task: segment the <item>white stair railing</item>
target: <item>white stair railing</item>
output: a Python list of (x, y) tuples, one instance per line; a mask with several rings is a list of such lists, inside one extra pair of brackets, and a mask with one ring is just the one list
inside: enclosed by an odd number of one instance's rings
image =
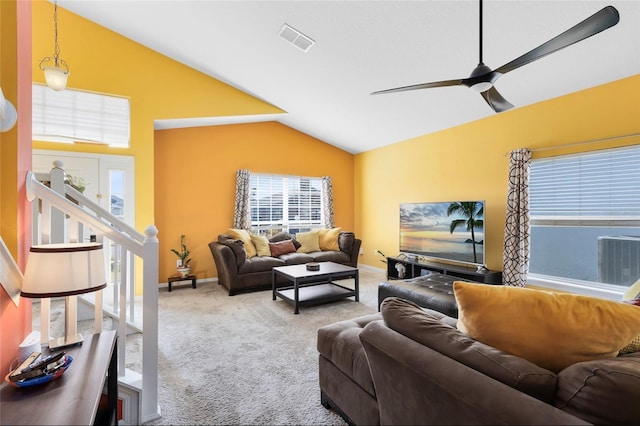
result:
[[(139, 304), (135, 303), (136, 297), (136, 291), (135, 286), (127, 284), (135, 282), (135, 258), (132, 252), (121, 245), (105, 236), (95, 235), (96, 241), (102, 242), (107, 249), (107, 258), (106, 270), (111, 272), (107, 288), (111, 291), (111, 296), (104, 299), (105, 312), (117, 320), (121, 312), (127, 310), (126, 323), (129, 328), (137, 332), (142, 332), (141, 314), (135, 311)], [(113, 228), (121, 233), (142, 244), (145, 237), (127, 224), (90, 199), (70, 185), (64, 185), (64, 192), (68, 199), (72, 199), (81, 208), (108, 223)], [(70, 225), (69, 235), (71, 240), (81, 241), (87, 239), (85, 227), (82, 223)], [(82, 297), (90, 301), (92, 294)], [(126, 297), (122, 296), (123, 291), (127, 292)], [(96, 233), (92, 232), (92, 236)]]
[[(110, 256), (106, 259), (108, 270), (114, 269), (112, 276), (114, 292), (113, 300), (105, 310), (106, 314), (114, 316), (118, 334), (118, 370), (119, 382), (140, 392), (140, 405), (135, 423), (147, 422), (160, 417), (157, 403), (158, 375), (158, 248), (157, 229), (152, 224), (146, 228), (144, 236), (80, 193), (64, 182), (64, 170), (54, 166), (49, 177), (50, 187), (43, 185), (32, 172), (28, 172), (26, 181), (27, 197), (33, 204), (33, 244), (43, 244), (53, 242), (73, 242), (82, 241), (85, 230), (90, 230), (98, 242), (102, 242), (106, 249), (112, 248), (116, 256)], [(144, 330), (142, 337), (142, 376), (126, 369), (126, 335), (128, 326)], [(134, 322), (139, 323), (135, 310), (135, 263), (142, 263), (142, 279), (143, 285), (141, 326), (135, 326)], [(49, 299), (41, 299), (41, 338), (45, 343), (49, 337)]]
[(9, 250), (5, 244), (1, 236), (0, 237), (0, 283), (12, 300), (15, 306), (18, 306), (20, 301), (20, 290), (22, 286), (23, 275)]

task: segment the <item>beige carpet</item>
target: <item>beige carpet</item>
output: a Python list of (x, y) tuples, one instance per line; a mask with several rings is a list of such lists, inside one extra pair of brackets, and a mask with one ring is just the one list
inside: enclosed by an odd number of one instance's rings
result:
[[(159, 401), (162, 417), (150, 423), (156, 425), (232, 424), (251, 425), (279, 424), (286, 425), (308, 425), (317, 424), (340, 425), (346, 424), (336, 413), (321, 406), (318, 379), (318, 355), (316, 347), (317, 329), (327, 324), (372, 313), (377, 311), (377, 284), (385, 280), (385, 272), (379, 269), (364, 267), (360, 269), (360, 301), (356, 302), (351, 298), (326, 304), (300, 308), (300, 314), (294, 316), (293, 308), (282, 300), (272, 301), (270, 290), (229, 297), (222, 287), (213, 282), (198, 284), (197, 290), (188, 285), (174, 286), (171, 294), (163, 287), (159, 294)], [(140, 336), (129, 336), (133, 349), (127, 356), (127, 366), (139, 372), (139, 362), (134, 351)], [(344, 280), (344, 285), (351, 286), (354, 280)]]

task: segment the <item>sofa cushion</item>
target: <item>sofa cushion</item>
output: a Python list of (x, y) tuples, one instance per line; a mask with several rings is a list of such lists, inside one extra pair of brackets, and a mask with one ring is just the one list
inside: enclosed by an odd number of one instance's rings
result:
[(293, 265), (309, 263), (314, 261), (313, 257), (309, 254), (305, 253), (293, 252), (295, 253), (290, 253), (284, 254), (279, 257), (282, 260), (288, 265)]
[(278, 257), (284, 254), (297, 252), (292, 240), (284, 240), (282, 241), (274, 242), (270, 242), (269, 244), (271, 256)]
[(388, 297), (381, 303), (381, 311), (383, 319), (388, 327), (442, 354), (509, 386), (547, 403), (552, 403), (558, 378), (555, 374), (524, 359), (504, 352), (471, 338), (458, 330), (452, 324), (454, 319), (434, 310), (424, 309), (410, 301), (394, 297)]
[(283, 231), (275, 235), (268, 240), (271, 242), (278, 242), (286, 240), (291, 240), (295, 246), (296, 250), (301, 246), (301, 244), (295, 240), (294, 236), (288, 233)]
[(248, 258), (255, 257), (257, 253), (255, 247), (252, 242), (249, 232), (243, 229), (229, 228), (227, 232), (232, 238), (240, 240), (243, 242), (246, 252)]
[(256, 249), (257, 256), (271, 256), (271, 251), (269, 245), (269, 240), (264, 236), (260, 235), (250, 234), (251, 241)]
[(340, 251), (321, 251), (317, 252), (308, 253), (313, 259), (314, 262), (326, 262), (330, 261), (335, 263), (348, 264), (350, 263), (350, 257), (347, 253)]
[(243, 242), (240, 240), (232, 238), (230, 235), (224, 234), (220, 234), (218, 237), (218, 243), (228, 246), (234, 253), (236, 260), (236, 264), (238, 267), (245, 262), (247, 257), (245, 248)]
[(317, 350), (324, 357), (371, 395), (375, 396), (375, 391), (366, 355), (359, 336), (365, 326), (371, 322), (381, 319), (380, 313), (376, 313), (338, 322), (319, 328), (317, 336)]
[(257, 256), (247, 259), (239, 268), (239, 273), (243, 274), (250, 273), (270, 271), (273, 267), (286, 266), (286, 263), (282, 259), (268, 256), (261, 257)]
[(562, 410), (575, 415), (593, 424), (619, 424), (636, 425), (640, 416), (640, 360), (640, 355), (632, 354), (618, 357), (577, 363), (568, 367), (559, 373), (558, 386), (556, 398), (554, 405)]
[(339, 249), (344, 252), (351, 254), (353, 250), (353, 246), (355, 242), (355, 234), (352, 232), (340, 232), (338, 241), (339, 245)]
[(616, 357), (620, 350), (640, 334), (640, 309), (632, 305), (586, 296), (508, 286), (501, 286), (455, 282), (454, 291), (459, 310), (458, 328), (473, 338), (512, 354), (522, 357), (556, 373), (577, 362), (605, 358)]
[(340, 250), (338, 242), (339, 236), (341, 229), (340, 227), (334, 227), (336, 228), (324, 229), (319, 230), (319, 244), (320, 250), (325, 251), (338, 251)]
[(318, 251), (320, 251), (319, 242), (319, 233), (318, 230), (306, 232), (296, 234), (296, 240), (302, 245), (297, 251), (301, 253), (308, 253)]

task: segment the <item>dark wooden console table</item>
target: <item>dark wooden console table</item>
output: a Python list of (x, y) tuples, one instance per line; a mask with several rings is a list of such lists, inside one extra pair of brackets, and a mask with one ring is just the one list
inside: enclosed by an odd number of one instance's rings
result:
[(168, 291), (171, 292), (172, 290), (172, 283), (177, 282), (187, 281), (191, 281), (192, 287), (192, 288), (196, 289), (196, 275), (192, 274), (190, 274), (184, 277), (180, 275), (175, 275), (168, 277)]
[[(502, 273), (499, 271), (494, 271), (486, 269), (479, 270), (476, 268), (450, 264), (442, 262), (427, 260), (416, 259), (407, 257), (387, 257), (387, 277), (389, 280), (398, 279), (408, 279), (417, 277), (421, 275), (423, 270), (459, 277), (463, 279), (489, 284), (502, 284)], [(396, 267), (399, 263), (405, 266), (405, 273), (404, 277), (399, 277)]]
[[(0, 391), (0, 425), (19, 425), (23, 424), (36, 425), (116, 425), (117, 389), (117, 364), (116, 331), (104, 331), (100, 333), (85, 337), (82, 345), (64, 348), (65, 353), (73, 357), (73, 361), (66, 372), (59, 378), (40, 386), (17, 388), (4, 382)], [(102, 398), (106, 382), (107, 394)]]

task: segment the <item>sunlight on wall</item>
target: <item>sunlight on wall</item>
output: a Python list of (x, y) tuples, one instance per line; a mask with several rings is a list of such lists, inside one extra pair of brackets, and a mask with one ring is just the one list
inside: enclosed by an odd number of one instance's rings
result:
[[(508, 169), (508, 152), (521, 147), (527, 147), (533, 150), (625, 135), (640, 133), (640, 121), (636, 118), (640, 107), (640, 76), (634, 76), (611, 83), (526, 107), (518, 108), (481, 120), (357, 155), (355, 160), (356, 232), (363, 237), (364, 255), (360, 262), (380, 268), (384, 266), (374, 251), (378, 248), (388, 255), (396, 255), (398, 251), (399, 229), (399, 204), (406, 202), (482, 200), (486, 202), (485, 213), (487, 264), (490, 269), (501, 270)], [(640, 138), (636, 137), (573, 146), (554, 150), (534, 152), (534, 159), (546, 156), (640, 143)]]

